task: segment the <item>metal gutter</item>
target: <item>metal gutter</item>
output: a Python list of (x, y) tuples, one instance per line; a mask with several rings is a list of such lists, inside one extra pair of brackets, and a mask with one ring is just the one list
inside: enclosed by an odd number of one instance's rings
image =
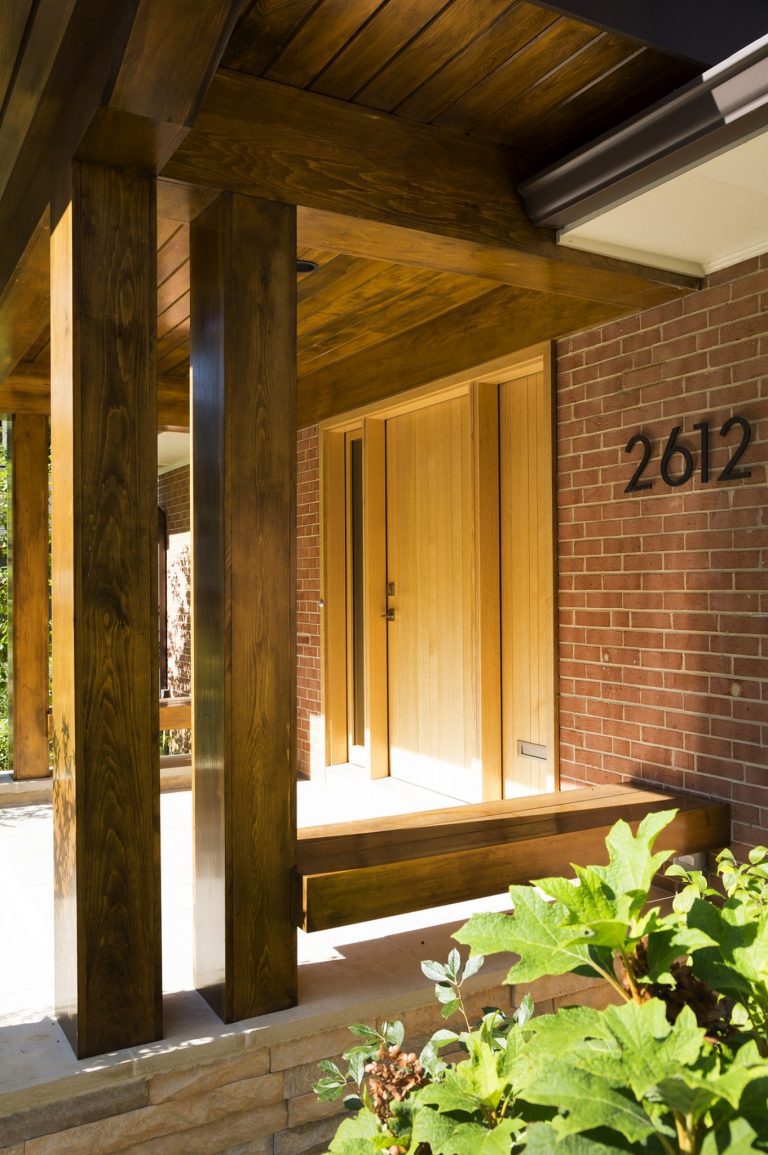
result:
[(522, 183), (518, 188), (533, 223), (562, 229), (580, 224), (716, 154), (765, 130), (768, 126), (768, 34), (706, 72), (677, 92)]

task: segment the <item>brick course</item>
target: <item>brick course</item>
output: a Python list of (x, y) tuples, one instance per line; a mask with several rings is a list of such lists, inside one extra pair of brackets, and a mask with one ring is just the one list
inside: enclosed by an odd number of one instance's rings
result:
[[(768, 255), (710, 276), (700, 292), (561, 341), (557, 350), (557, 421), (561, 768), (564, 779), (584, 784), (631, 780), (707, 794), (732, 802), (734, 843), (740, 848), (768, 840), (768, 527), (765, 487), (768, 433)], [(319, 590), (320, 557), (318, 432), (313, 426), (298, 433), (297, 571), (298, 767), (304, 774), (324, 760), (321, 697)], [(658, 474), (663, 445), (675, 425), (697, 461), (693, 477), (683, 485), (668, 488)], [(734, 412), (750, 418), (753, 438), (742, 464), (753, 476), (725, 483), (715, 480), (738, 441), (739, 429), (721, 439), (720, 426)], [(628, 437), (642, 429), (653, 440), (653, 453), (643, 479), (653, 480), (653, 489), (629, 494), (623, 490), (639, 461), (639, 448), (625, 454)], [(700, 434), (691, 427), (700, 420), (710, 420), (710, 482), (702, 483), (699, 469)], [(680, 456), (671, 461), (672, 477), (679, 475)]]
[[(734, 841), (739, 849), (768, 840), (768, 687), (766, 462), (768, 457), (768, 256), (710, 276), (701, 292), (559, 342), (557, 392), (560, 706), (562, 775), (580, 784), (632, 780), (711, 795), (732, 802)], [(680, 440), (693, 451), (696, 465), (691, 481), (670, 488), (659, 478), (660, 455), (673, 426), (682, 425)], [(721, 439), (720, 425), (735, 412), (751, 421), (753, 438), (741, 465), (752, 470), (749, 478), (725, 482), (715, 480), (740, 438), (738, 429)], [(653, 453), (642, 479), (653, 480), (653, 489), (627, 494), (624, 489), (640, 459), (640, 446), (629, 455), (623, 450), (630, 436), (641, 429), (653, 442)], [(700, 474), (700, 435), (692, 426), (702, 420), (710, 421), (710, 482), (703, 484)], [(679, 455), (670, 462), (673, 480), (681, 471)]]
[(320, 619), (319, 601), (320, 587), (319, 440), (317, 426), (299, 430), (297, 449), (297, 770), (306, 775), (324, 765), (324, 735), (321, 706)]

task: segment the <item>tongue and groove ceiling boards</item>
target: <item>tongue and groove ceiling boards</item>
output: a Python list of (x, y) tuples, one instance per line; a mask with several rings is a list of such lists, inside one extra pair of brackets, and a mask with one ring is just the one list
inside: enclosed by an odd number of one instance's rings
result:
[[(134, 27), (113, 33), (101, 70), (121, 60), (115, 81), (94, 75), (87, 93), (77, 77), (93, 56), (96, 32), (89, 33), (90, 58), (82, 47), (93, 0), (55, 4), (63, 27), (47, 46), (47, 66), (38, 65), (39, 112), (26, 124), (16, 84), (40, 55), (40, 10), (46, 5), (17, 0), (0, 50), (0, 145), (17, 139), (17, 165), (31, 150), (30, 138), (56, 137), (56, 117), (46, 127), (44, 91), (66, 104), (78, 93), (79, 157), (116, 165), (140, 159), (160, 175), (158, 220), (158, 353), (162, 386), (181, 397), (189, 368), (189, 221), (223, 188), (299, 204), (299, 253), (320, 267), (298, 281), (298, 369), (300, 422), (329, 415), (346, 380), (379, 389), (383, 365), (398, 389), (455, 362), (457, 369), (691, 290), (693, 278), (557, 247), (553, 230), (533, 226), (515, 188), (523, 180), (688, 82), (701, 71), (701, 63), (543, 5), (509, 0), (204, 0), (190, 30), (185, 5), (138, 0)], [(7, 387), (32, 393), (48, 375), (45, 219), (0, 299), (0, 377)], [(0, 171), (0, 227), (15, 195), (10, 162)], [(38, 218), (45, 172), (37, 171), (31, 187)], [(0, 250), (0, 274), (11, 254)]]

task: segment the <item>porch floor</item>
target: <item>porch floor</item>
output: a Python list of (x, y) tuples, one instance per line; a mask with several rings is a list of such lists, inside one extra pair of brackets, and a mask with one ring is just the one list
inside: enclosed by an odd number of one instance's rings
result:
[[(77, 1062), (53, 1017), (53, 893), (52, 812), (49, 802), (19, 807), (0, 807), (0, 1061), (0, 1094), (42, 1083), (92, 1067), (124, 1061), (124, 1056)], [(310, 934), (298, 933), (300, 1007), (281, 1016), (319, 1015), (347, 1002), (352, 987), (361, 997), (421, 985), (419, 959), (446, 955), (450, 947), (450, 932), (477, 909), (508, 909), (507, 895)], [(192, 988), (192, 897), (191, 792), (183, 790), (161, 795), (163, 949), (166, 1037), (158, 1048), (182, 1047), (231, 1034), (236, 1028), (224, 1026)], [(301, 827), (455, 805), (455, 800), (392, 779), (370, 784), (355, 766), (329, 769), (325, 782), (298, 783), (298, 819)]]

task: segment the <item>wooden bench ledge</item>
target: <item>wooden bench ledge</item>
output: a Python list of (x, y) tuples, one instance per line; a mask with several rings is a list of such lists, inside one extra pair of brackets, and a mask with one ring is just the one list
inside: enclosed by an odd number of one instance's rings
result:
[(512, 883), (528, 882), (532, 878), (568, 873), (571, 863), (595, 864), (606, 861), (604, 836), (619, 817), (635, 825), (649, 812), (676, 807), (680, 813), (660, 838), (659, 846), (683, 854), (726, 845), (731, 837), (729, 805), (693, 797), (620, 785), (608, 786), (299, 830), (295, 922), (305, 930), (313, 931), (503, 892)]

